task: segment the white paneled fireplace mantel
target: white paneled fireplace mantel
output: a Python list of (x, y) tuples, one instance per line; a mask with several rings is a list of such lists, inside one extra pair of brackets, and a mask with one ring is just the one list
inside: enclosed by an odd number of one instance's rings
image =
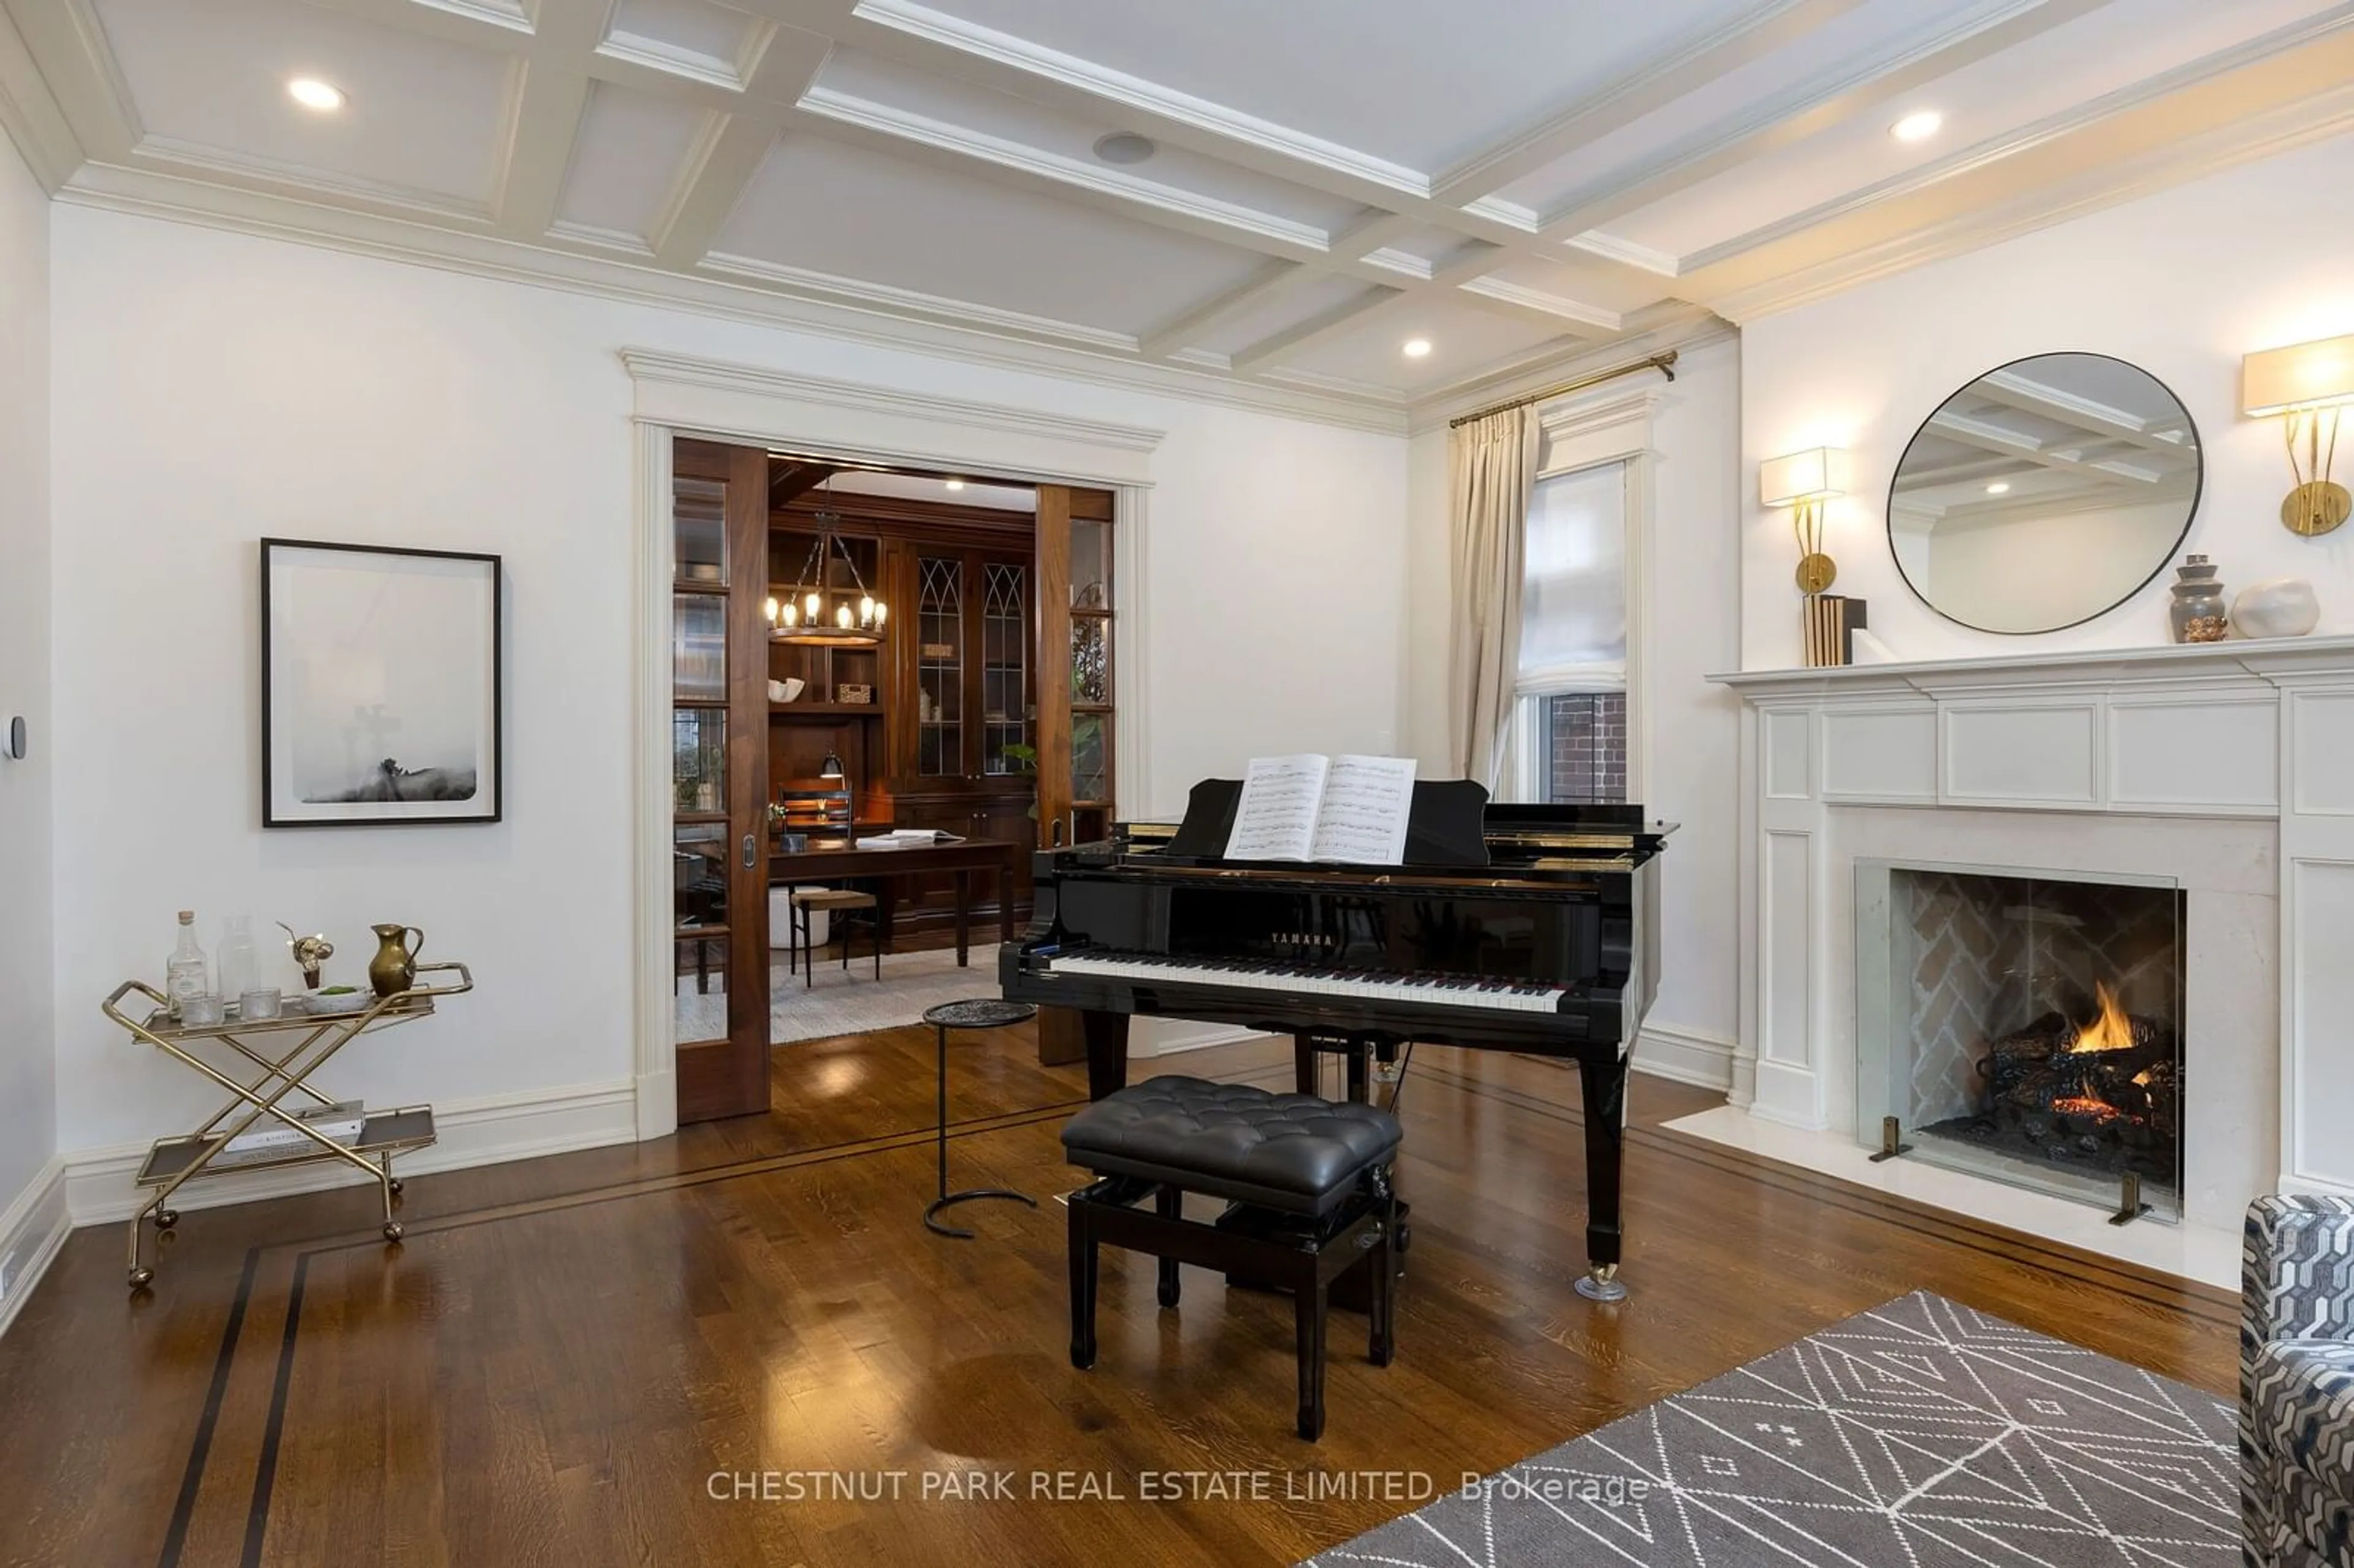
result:
[(2233, 1233), (2248, 1199), (2273, 1189), (2354, 1193), (2354, 636), (1734, 673), (1712, 677), (1743, 696), (1742, 1010), (1734, 1098), (1737, 1115), (1855, 1144), (1858, 1077), (1854, 910), (1857, 860), (1865, 858), (2174, 879), (2186, 894), (2186, 1227)]

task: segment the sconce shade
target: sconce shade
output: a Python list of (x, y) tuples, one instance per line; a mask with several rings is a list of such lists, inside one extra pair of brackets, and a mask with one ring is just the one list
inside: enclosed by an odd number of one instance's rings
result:
[(1846, 494), (1850, 478), (1849, 455), (1843, 449), (1815, 448), (1762, 461), (1759, 471), (1761, 503), (1769, 507), (1787, 506)]
[(829, 751), (820, 766), (820, 778), (833, 779), (844, 777), (845, 770), (838, 753)]
[(2249, 354), (2243, 357), (2243, 412), (2251, 417), (2262, 417), (2354, 402), (2354, 334)]

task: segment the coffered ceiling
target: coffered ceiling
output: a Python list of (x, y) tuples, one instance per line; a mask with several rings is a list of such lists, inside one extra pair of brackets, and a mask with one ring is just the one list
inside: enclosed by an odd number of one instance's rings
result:
[[(2354, 125), (2354, 5), (2296, 0), (0, 0), (0, 122), (63, 196), (338, 239), (403, 232), (406, 251), (578, 281), (590, 273), (754, 314), (823, 309), (1127, 363), (1147, 375), (1380, 413), (1476, 392), (1711, 312), (1735, 321)], [(295, 78), (332, 83), (344, 104), (320, 112), (289, 98)], [(1935, 120), (1917, 140), (1892, 132), (1909, 115)]]

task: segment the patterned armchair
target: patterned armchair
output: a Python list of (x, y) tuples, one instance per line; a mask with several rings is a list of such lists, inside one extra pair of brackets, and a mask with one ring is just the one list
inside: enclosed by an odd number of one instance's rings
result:
[(2354, 1563), (2354, 1202), (2329, 1197), (2261, 1197), (2250, 1208), (2244, 1231), (2240, 1431), (2245, 1563), (2252, 1568), (2348, 1568)]

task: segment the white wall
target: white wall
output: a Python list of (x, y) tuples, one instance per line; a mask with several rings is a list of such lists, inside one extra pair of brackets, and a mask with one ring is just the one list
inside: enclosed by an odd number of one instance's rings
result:
[(5, 135), (0, 135), (0, 726), (21, 715), (30, 729), (27, 759), (0, 758), (0, 1254), (14, 1244), (5, 1217), (12, 1205), (30, 1190), (56, 1150), (54, 1021), (50, 1012), (53, 734), (50, 700), (49, 204)]
[[(630, 1077), (631, 387), (615, 351), (642, 347), (1167, 429), (1145, 522), (1150, 777), (1123, 781), (1122, 809), (1140, 814), (1181, 807), (1187, 785), (1259, 751), (1384, 747), (1400, 730), (1397, 659), (1405, 590), (1403, 440), (66, 206), (56, 213), (56, 394), (58, 768), (76, 787), (58, 802), (58, 1141), (69, 1151), (147, 1139), (211, 1108), (196, 1081), (104, 1026), (95, 1004), (121, 977), (159, 971), (176, 907), (196, 906), (208, 948), (227, 910), (334, 936), (347, 979), (366, 961), (368, 923), (397, 918), (427, 930), (427, 954), (466, 958), (481, 987), (439, 1019), (352, 1048), (335, 1086), (381, 1103), (534, 1095)], [(260, 831), (256, 540), (265, 534), (500, 552), (508, 572), (507, 821), (488, 828)]]
[[(1649, 753), (1643, 803), (1657, 817), (1681, 823), (1663, 861), (1660, 989), (1638, 1064), (1697, 1073), (1728, 1062), (1737, 1027), (1735, 862), (1739, 702), (1703, 678), (1737, 657), (1739, 474), (1736, 471), (1742, 347), (1730, 339), (1683, 351), (1674, 383), (1657, 384), (1649, 472), (1653, 527), (1645, 631), (1647, 689), (1635, 697), (1649, 715)], [(1408, 744), (1430, 777), (1458, 776), (1448, 756), (1447, 667), (1452, 602), (1447, 540), (1447, 431), (1443, 426), (1414, 436), (1408, 460)], [(1620, 397), (1639, 384), (1621, 381), (1592, 396)]]
[(1916, 599), (1895, 571), (1883, 526), (1891, 470), (1920, 421), (1955, 390), (1999, 364), (2041, 352), (2084, 351), (2113, 355), (2146, 368), (2180, 397), (2198, 427), (2207, 464), (2205, 491), (2183, 551), (2211, 555), (2228, 588), (2281, 574), (2311, 577), (2320, 594), (2323, 633), (2354, 630), (2354, 529), (2308, 542), (2280, 526), (2277, 507), (2291, 483), (2279, 422), (2239, 417), (2240, 362), (2245, 352), (2354, 332), (2354, 295), (2345, 259), (2354, 241), (2354, 205), (2314, 196), (2354, 180), (2354, 138), (2340, 138), (1869, 284), (1744, 327), (1742, 503), (1744, 527), (1742, 668), (1787, 668), (1801, 662), (1788, 518), (1756, 505), (1759, 461), (1814, 445), (1846, 446), (1854, 455), (1854, 493), (1830, 505), (1825, 546), (1840, 565), (1838, 590), (1867, 599), (1872, 630), (1905, 661), (2166, 643), (2168, 570), (2119, 609), (2070, 630), (2024, 640), (1973, 631), (1945, 620)]

